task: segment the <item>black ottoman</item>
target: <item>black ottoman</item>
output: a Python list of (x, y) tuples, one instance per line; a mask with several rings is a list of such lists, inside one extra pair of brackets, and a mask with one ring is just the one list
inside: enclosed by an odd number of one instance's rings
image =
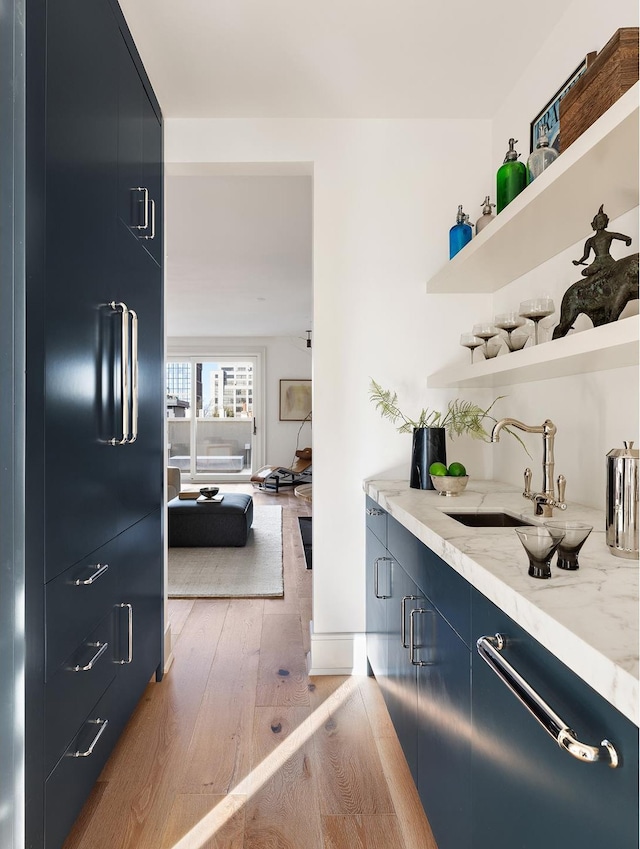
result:
[(253, 517), (253, 502), (251, 496), (243, 494), (224, 494), (223, 502), (199, 502), (195, 500), (181, 500), (177, 497), (168, 502), (168, 535), (170, 547), (240, 547), (246, 544)]

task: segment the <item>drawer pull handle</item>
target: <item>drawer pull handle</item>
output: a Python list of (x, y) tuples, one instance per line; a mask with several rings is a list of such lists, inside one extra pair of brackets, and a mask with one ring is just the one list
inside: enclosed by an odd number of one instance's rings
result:
[(149, 198), (148, 189), (145, 187), (136, 187), (129, 190), (132, 192), (139, 192), (143, 194), (143, 200), (142, 200), (144, 211), (144, 219), (142, 224), (135, 224), (131, 225), (132, 229), (144, 230), (148, 228), (148, 218)]
[(383, 515), (384, 511), (381, 510), (376, 508), (367, 508), (366, 513), (370, 516), (379, 516)]
[(385, 599), (390, 598), (390, 595), (379, 595), (379, 561), (391, 561), (391, 558), (385, 557), (377, 557), (374, 562), (374, 593), (377, 599)]
[(117, 662), (123, 665), (131, 663), (133, 658), (133, 609), (131, 603), (123, 603), (118, 606), (122, 609), (127, 607), (128, 613), (128, 644), (127, 657), (124, 659)]
[(544, 700), (506, 660), (500, 653), (506, 643), (506, 638), (499, 633), (494, 636), (482, 636), (477, 641), (477, 652), (503, 682), (514, 694), (563, 750), (582, 762), (593, 763), (599, 760), (608, 760), (611, 769), (619, 766), (619, 756), (612, 743), (605, 738), (598, 747), (579, 742), (575, 733), (552, 709)]
[(421, 647), (415, 646), (415, 627), (414, 616), (422, 614), (431, 616), (432, 633), (431, 637), (432, 641), (432, 646), (421, 646), (424, 648), (429, 648), (433, 651), (435, 648), (435, 611), (428, 609), (420, 608), (416, 608), (410, 611), (409, 620), (410, 624), (409, 645), (409, 658), (412, 665), (423, 667), (436, 665), (434, 660), (429, 661), (419, 660), (416, 659), (416, 651)]
[(155, 239), (156, 231), (155, 233), (156, 227), (155, 200), (151, 199), (150, 198), (149, 203), (151, 211), (151, 234), (147, 235), (140, 236), (141, 239), (150, 240)]
[(92, 754), (98, 741), (104, 732), (108, 724), (108, 720), (97, 718), (98, 719), (88, 720), (87, 724), (94, 724), (100, 726), (89, 747), (83, 751), (78, 750), (74, 752), (68, 752), (67, 755), (74, 758), (88, 757)]
[(100, 641), (93, 643), (88, 643), (88, 645), (97, 648), (96, 652), (87, 664), (82, 666), (78, 665), (70, 667), (70, 671), (79, 672), (90, 671), (94, 666), (98, 660), (106, 651), (108, 647), (108, 642), (101, 643)]
[(72, 583), (77, 586), (83, 586), (90, 585), (96, 582), (109, 568), (109, 564), (97, 564), (91, 568), (96, 569), (89, 578), (84, 580), (80, 579), (77, 579)]
[(418, 600), (418, 596), (410, 595), (408, 596), (404, 596), (401, 600), (401, 627), (402, 647), (406, 649), (409, 648), (406, 637), (406, 602), (409, 600)]

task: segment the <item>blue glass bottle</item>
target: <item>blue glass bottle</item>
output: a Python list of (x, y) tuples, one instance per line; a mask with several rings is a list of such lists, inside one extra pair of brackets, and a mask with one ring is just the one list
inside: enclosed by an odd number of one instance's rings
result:
[(468, 222), (469, 216), (463, 213), (462, 205), (459, 205), (456, 220), (456, 224), (449, 230), (450, 259), (454, 257), (472, 238), (472, 227)]

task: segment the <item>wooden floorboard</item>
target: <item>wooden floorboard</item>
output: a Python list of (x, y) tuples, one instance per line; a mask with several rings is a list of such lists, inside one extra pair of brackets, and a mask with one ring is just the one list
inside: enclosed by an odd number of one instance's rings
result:
[(253, 494), (255, 503), (283, 507), (283, 543), (284, 599), (170, 599), (168, 606), (173, 638), (174, 663), (160, 684), (149, 684), (63, 849), (437, 849), (375, 680), (355, 677), (308, 677), (306, 662), (311, 612), (312, 570), (306, 570), (297, 516), (311, 514), (311, 506), (288, 491), (273, 497), (244, 486), (233, 488)]

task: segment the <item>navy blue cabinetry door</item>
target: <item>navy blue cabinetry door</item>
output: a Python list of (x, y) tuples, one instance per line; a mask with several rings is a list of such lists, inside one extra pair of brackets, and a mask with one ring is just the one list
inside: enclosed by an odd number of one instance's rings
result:
[(46, 575), (49, 580), (90, 551), (110, 540), (116, 529), (116, 508), (113, 497), (113, 485), (117, 475), (112, 448), (107, 444), (114, 427), (112, 371), (113, 347), (107, 303), (117, 273), (113, 257), (117, 176), (117, 120), (118, 116), (117, 51), (119, 32), (108, 3), (60, 0), (47, 6), (47, 58), (46, 185), (45, 278), (42, 282), (44, 318), (43, 354), (46, 363), (43, 409), (29, 409), (28, 416), (43, 416), (45, 433)]
[(366, 607), (367, 657), (374, 675), (382, 688), (388, 672), (388, 652), (387, 609), (391, 583), (390, 558), (384, 546), (371, 530), (367, 527), (366, 536)]
[(500, 633), (507, 639), (502, 655), (584, 742), (597, 747), (605, 737), (613, 743), (621, 756), (621, 767), (612, 770), (604, 760), (593, 763), (580, 762), (561, 749), (474, 649), (473, 656), (473, 748), (472, 771), (473, 795), (473, 849), (538, 849), (542, 847), (588, 847), (594, 849), (638, 849), (638, 728), (621, 714), (480, 593), (473, 591), (472, 618), (475, 638)]
[(420, 647), (416, 653), (418, 701), (418, 790), (438, 845), (439, 849), (469, 849), (471, 841), (471, 661), (469, 649), (447, 622), (429, 602), (423, 605), (424, 612), (414, 615), (421, 622), (417, 631)]
[(161, 666), (163, 633), (162, 627), (163, 583), (163, 566), (160, 530), (161, 522), (160, 511), (156, 510), (120, 536), (118, 577), (119, 583), (119, 597), (117, 634), (118, 656), (120, 667), (116, 681), (118, 696), (118, 711), (123, 725), (139, 700), (145, 687), (154, 673), (159, 679), (162, 674)]
[(417, 712), (418, 708), (416, 682), (416, 667), (410, 660), (410, 635), (412, 617), (415, 624), (414, 642), (419, 642), (420, 623), (412, 615), (412, 611), (422, 606), (416, 585), (396, 560), (392, 560), (390, 565), (391, 569), (391, 596), (388, 603), (388, 685), (384, 694), (388, 710), (414, 780), (417, 784)]

